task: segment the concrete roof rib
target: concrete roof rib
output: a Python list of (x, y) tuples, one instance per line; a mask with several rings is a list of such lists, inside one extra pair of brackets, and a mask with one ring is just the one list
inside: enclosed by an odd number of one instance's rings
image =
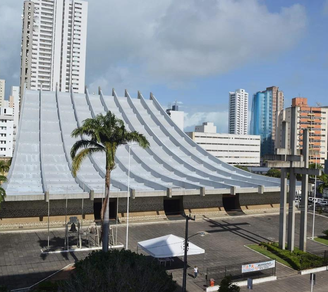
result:
[[(103, 197), (105, 169), (104, 154), (97, 153), (83, 162), (76, 178), (72, 177), (71, 168), (72, 163), (69, 153), (75, 139), (71, 137), (72, 130), (81, 125), (84, 120), (110, 110), (125, 123), (128, 130), (137, 131), (145, 135), (151, 144), (149, 150), (134, 146), (130, 148), (130, 187), (136, 197), (148, 196), (205, 195), (216, 194), (276, 192), (280, 189), (280, 181), (278, 180), (242, 171), (219, 160), (194, 143), (188, 136), (173, 123), (152, 93), (149, 100), (145, 100), (139, 91), (137, 99), (131, 98), (127, 90), (124, 97), (118, 97), (114, 89), (111, 96), (104, 95), (100, 88), (98, 94), (89, 94), (87, 88), (85, 94), (25, 90), (21, 111), (20, 126), (13, 160), (7, 182), (4, 186), (7, 193), (6, 201), (46, 199), (46, 193), (53, 199)], [(116, 158), (116, 167), (111, 174), (111, 197), (126, 197), (129, 154), (129, 146), (123, 145), (118, 148)]]

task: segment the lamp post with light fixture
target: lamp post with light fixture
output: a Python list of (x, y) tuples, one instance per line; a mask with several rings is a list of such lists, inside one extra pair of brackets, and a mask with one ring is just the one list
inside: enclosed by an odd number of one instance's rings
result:
[(131, 159), (131, 147), (137, 144), (138, 143), (129, 143), (125, 144), (128, 146), (128, 173), (127, 190), (127, 216), (126, 225), (127, 223), (126, 230), (126, 243), (125, 247), (126, 251), (128, 249), (129, 235), (129, 210), (130, 192), (130, 177)]
[(188, 239), (189, 239), (194, 236), (199, 235), (204, 236), (205, 234), (205, 232), (198, 232), (189, 237), (188, 236), (188, 224), (189, 220), (191, 220), (195, 221), (195, 216), (188, 215), (182, 214), (182, 215), (186, 220), (185, 232), (184, 249), (184, 260), (183, 275), (182, 292), (186, 292), (186, 284), (187, 266), (187, 259), (188, 243)]
[(130, 153), (131, 147), (128, 143), (128, 174), (127, 191), (127, 218), (126, 225), (127, 223), (126, 230), (126, 244), (125, 248), (127, 251), (128, 247), (129, 231), (129, 208), (130, 190)]

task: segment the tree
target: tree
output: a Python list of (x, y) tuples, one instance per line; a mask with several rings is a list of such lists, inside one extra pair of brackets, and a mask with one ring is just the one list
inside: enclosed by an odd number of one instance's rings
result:
[(0, 204), (1, 206), (1, 202), (4, 201), (6, 194), (5, 190), (1, 187), (2, 183), (6, 181), (7, 180), (3, 173), (5, 173), (9, 171), (10, 164), (6, 161), (4, 160), (0, 160), (0, 173), (3, 175), (0, 175)]
[(5, 176), (1, 175), (0, 176), (0, 206), (1, 204), (4, 200), (6, 196), (6, 194), (5, 190), (1, 187), (2, 183), (6, 181), (7, 180)]
[(281, 171), (277, 169), (273, 169), (273, 168), (269, 170), (266, 174), (266, 176), (274, 177), (279, 178), (281, 177)]
[(322, 173), (322, 175), (318, 177), (321, 182), (318, 187), (318, 190), (322, 195), (324, 190), (326, 188), (328, 188), (328, 175), (324, 173)]
[(235, 167), (245, 171), (250, 172), (247, 166), (241, 165), (234, 165)]
[(10, 163), (9, 162), (4, 160), (0, 160), (0, 172), (3, 176), (6, 172), (8, 172), (10, 167)]
[(75, 269), (70, 279), (64, 283), (58, 283), (61, 287), (60, 291), (69, 292), (82, 292), (86, 291), (91, 292), (123, 292), (127, 291), (150, 292), (172, 292), (176, 290), (175, 282), (172, 279), (172, 275), (168, 275), (164, 267), (160, 265), (157, 260), (151, 257), (135, 253), (128, 250), (111, 250), (105, 253), (101, 251), (93, 252), (84, 259), (75, 264)]
[(109, 218), (109, 204), (110, 178), (111, 172), (115, 167), (115, 156), (118, 146), (132, 142), (136, 142), (143, 148), (149, 147), (149, 143), (145, 136), (135, 131), (131, 132), (127, 131), (123, 121), (119, 119), (109, 111), (106, 115), (99, 114), (94, 118), (89, 118), (84, 121), (82, 126), (77, 128), (72, 131), (72, 137), (81, 139), (75, 142), (71, 149), (71, 157), (73, 161), (72, 166), (73, 175), (76, 176), (83, 160), (89, 155), (100, 152), (105, 154), (105, 166), (106, 170), (105, 179), (105, 199), (103, 203), (101, 212), (102, 224), (102, 245), (103, 251), (108, 251)]
[(223, 278), (220, 283), (219, 292), (238, 292), (240, 291), (240, 287), (236, 285), (232, 284), (231, 277), (231, 275)]

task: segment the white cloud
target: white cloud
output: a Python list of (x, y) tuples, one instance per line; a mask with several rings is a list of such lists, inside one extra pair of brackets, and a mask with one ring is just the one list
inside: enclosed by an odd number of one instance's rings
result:
[[(158, 83), (173, 86), (194, 78), (220, 74), (242, 66), (247, 63), (265, 59), (275, 56), (281, 52), (290, 49), (300, 39), (306, 28), (307, 19), (304, 7), (297, 4), (283, 9), (278, 13), (272, 13), (258, 0), (212, 0), (150, 1), (123, 0), (119, 1), (98, 1), (89, 3), (88, 67), (93, 74), (94, 78), (89, 77), (89, 81), (97, 80), (97, 76), (113, 76), (110, 71), (114, 67), (125, 66), (129, 68), (130, 76), (137, 75), (142, 80), (151, 83)], [(108, 79), (109, 84), (113, 84), (114, 79)]]
[(228, 129), (228, 113), (227, 106), (223, 105), (210, 105), (206, 106), (202, 105), (198, 105), (190, 106), (184, 105), (179, 108), (185, 112), (184, 121), (184, 127), (185, 131), (194, 131), (196, 125), (200, 125), (204, 122), (213, 122), (217, 128), (217, 132), (222, 133), (226, 133)]
[[(296, 4), (275, 13), (270, 12), (261, 0), (164, 0), (160, 1), (146, 0), (99, 0), (89, 1), (86, 82), (92, 86), (105, 83), (108, 90), (113, 86), (117, 87), (117, 83), (124, 88), (129, 86), (138, 87), (150, 84), (162, 84), (169, 87), (182, 84), (195, 78), (221, 74), (257, 60), (273, 57), (295, 45), (306, 29), (307, 19), (304, 7)], [(19, 75), (21, 28), (22, 0), (0, 0), (0, 34), (1, 38), (0, 59), (1, 74), (11, 77)]]

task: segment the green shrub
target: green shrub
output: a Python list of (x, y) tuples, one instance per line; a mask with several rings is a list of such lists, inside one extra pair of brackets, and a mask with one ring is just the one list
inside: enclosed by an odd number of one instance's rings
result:
[(5, 286), (0, 285), (0, 292), (9, 292), (10, 290)]
[(101, 251), (93, 252), (84, 259), (76, 263), (74, 272), (69, 280), (60, 284), (61, 291), (70, 292), (70, 291), (79, 292), (85, 291), (92, 292), (113, 292), (122, 291), (127, 292), (131, 291), (173, 292), (176, 288), (175, 282), (172, 279), (172, 275), (168, 275), (164, 267), (160, 265), (158, 261), (153, 258), (144, 256), (127, 250), (111, 250), (105, 253)]
[(57, 292), (59, 287), (58, 288), (58, 284), (56, 282), (46, 281), (41, 283), (36, 287), (36, 288), (31, 291), (36, 292)]
[(326, 235), (324, 236), (328, 238), (328, 230), (324, 230), (322, 233)]
[(264, 247), (269, 251), (281, 258), (290, 264), (294, 269), (299, 270), (307, 269), (317, 267), (324, 266), (325, 264), (324, 258), (308, 253), (302, 251), (296, 248), (293, 252), (287, 251), (289, 250), (284, 250), (280, 249), (278, 243), (270, 243), (262, 242), (261, 241), (260, 246)]
[(240, 291), (240, 287), (236, 285), (232, 284), (232, 279), (231, 275), (229, 276), (227, 276), (222, 279), (219, 286), (218, 292), (238, 292)]

